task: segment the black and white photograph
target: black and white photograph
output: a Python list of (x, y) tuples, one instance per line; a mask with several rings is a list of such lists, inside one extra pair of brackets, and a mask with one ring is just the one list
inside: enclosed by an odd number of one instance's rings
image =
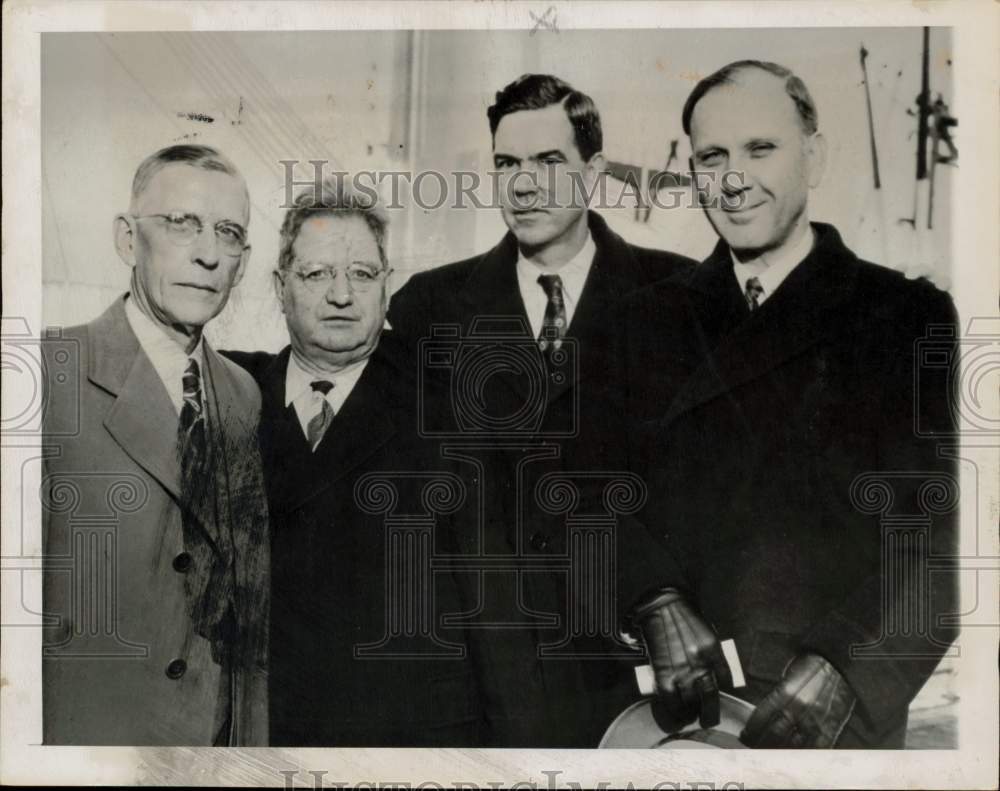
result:
[(992, 3), (292, 3), (85, 2), (4, 5), (2, 764), (3, 783), (468, 788), (997, 787), (1000, 419), (998, 12)]

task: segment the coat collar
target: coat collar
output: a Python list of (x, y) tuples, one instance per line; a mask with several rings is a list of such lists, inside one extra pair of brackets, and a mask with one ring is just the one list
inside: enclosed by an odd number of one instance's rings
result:
[[(363, 373), (331, 424), (315, 452), (310, 451), (292, 405), (284, 406), (285, 377), (290, 354), (290, 346), (285, 347), (266, 368), (261, 381), (264, 405), (261, 431), (269, 435), (267, 453), (270, 458), (270, 474), (277, 475), (277, 465), (295, 458), (305, 461), (312, 469), (305, 473), (292, 462), (288, 469), (289, 475), (279, 475), (281, 486), (271, 488), (273, 499), (281, 503), (282, 510), (291, 510), (338, 482), (357, 468), (399, 432), (406, 400), (398, 388), (405, 378), (380, 343)], [(415, 409), (415, 404), (409, 404), (409, 410)]]
[[(123, 296), (115, 302), (89, 327), (88, 380), (116, 397), (105, 419), (105, 427), (126, 453), (176, 497), (180, 497), (180, 477), (176, 428), (179, 418), (163, 383), (132, 330), (126, 316)], [(250, 414), (243, 403), (232, 372), (207, 342), (203, 340), (203, 362), (206, 396), (211, 392), (215, 405), (215, 417), (228, 441), (240, 442), (255, 431), (256, 415)]]
[(162, 382), (127, 321), (123, 298), (119, 298), (90, 326), (88, 332), (88, 379), (117, 398), (103, 421), (106, 429), (131, 458), (157, 480), (175, 497), (180, 497), (179, 465), (176, 430), (164, 430), (164, 426), (177, 426), (178, 416)]
[(666, 414), (665, 423), (696, 406), (766, 374), (805, 351), (839, 329), (855, 288), (859, 267), (857, 258), (843, 243), (837, 230), (829, 225), (813, 223), (817, 240), (811, 252), (788, 276), (779, 288), (757, 311), (750, 314), (734, 276), (728, 246), (720, 242), (711, 256), (693, 272), (688, 281), (694, 327), (702, 347), (702, 362), (682, 388)]
[[(634, 288), (635, 257), (627, 243), (609, 228), (604, 220), (594, 212), (588, 212), (588, 225), (596, 247), (596, 254), (567, 333), (576, 347), (576, 363), (572, 373), (558, 384), (548, 381), (548, 401), (553, 400), (591, 373), (609, 370), (605, 358), (612, 353), (607, 338), (608, 322), (615, 304)], [(464, 284), (459, 295), (464, 315), (473, 317), (466, 333), (481, 333), (515, 343), (524, 343), (537, 370), (544, 373), (545, 369), (541, 354), (537, 348), (521, 296), (516, 269), (518, 250), (515, 236), (509, 231), (499, 244), (483, 255)], [(501, 371), (496, 376), (523, 398), (529, 397), (532, 379), (515, 371)]]

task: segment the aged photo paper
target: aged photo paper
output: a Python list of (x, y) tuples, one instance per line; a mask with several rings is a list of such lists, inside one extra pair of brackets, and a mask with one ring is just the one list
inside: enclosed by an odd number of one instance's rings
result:
[(1000, 13), (991, 2), (578, 2), (14, 1), (3, 5), (2, 561), (0, 565), (0, 780), (6, 784), (221, 785), (291, 788), (997, 788), (1000, 560), (1000, 229)]

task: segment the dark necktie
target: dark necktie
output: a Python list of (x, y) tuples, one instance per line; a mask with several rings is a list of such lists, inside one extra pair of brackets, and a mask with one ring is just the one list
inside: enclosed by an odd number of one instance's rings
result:
[(749, 277), (746, 282), (744, 295), (751, 311), (755, 311), (759, 306), (759, 299), (763, 292), (763, 288), (757, 277)]
[(181, 491), (188, 503), (192, 503), (202, 477), (200, 474), (205, 462), (206, 440), (205, 421), (203, 411), (200, 371), (196, 360), (190, 357), (182, 378), (182, 394), (183, 402), (180, 414), (179, 425), (181, 456)]
[(334, 388), (333, 383), (327, 380), (317, 380), (310, 383), (313, 393), (319, 393), (322, 398), (320, 410), (311, 418), (307, 426), (307, 438), (311, 449), (315, 451), (332, 421), (334, 416), (333, 410), (325, 396)]
[(544, 355), (551, 349), (558, 350), (561, 345), (561, 339), (565, 336), (567, 327), (567, 318), (561, 278), (558, 274), (539, 275), (537, 281), (545, 292), (548, 300), (538, 341), (539, 347)]

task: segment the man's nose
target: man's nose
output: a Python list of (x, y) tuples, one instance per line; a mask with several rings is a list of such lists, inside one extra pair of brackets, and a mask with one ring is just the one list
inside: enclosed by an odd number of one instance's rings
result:
[(354, 292), (349, 280), (345, 273), (334, 270), (333, 277), (329, 287), (326, 292), (325, 297), (327, 301), (331, 304), (342, 307), (352, 304), (354, 300)]
[(218, 267), (220, 259), (220, 248), (215, 231), (211, 228), (204, 228), (195, 236), (192, 253), (194, 262), (207, 269), (212, 270)]

